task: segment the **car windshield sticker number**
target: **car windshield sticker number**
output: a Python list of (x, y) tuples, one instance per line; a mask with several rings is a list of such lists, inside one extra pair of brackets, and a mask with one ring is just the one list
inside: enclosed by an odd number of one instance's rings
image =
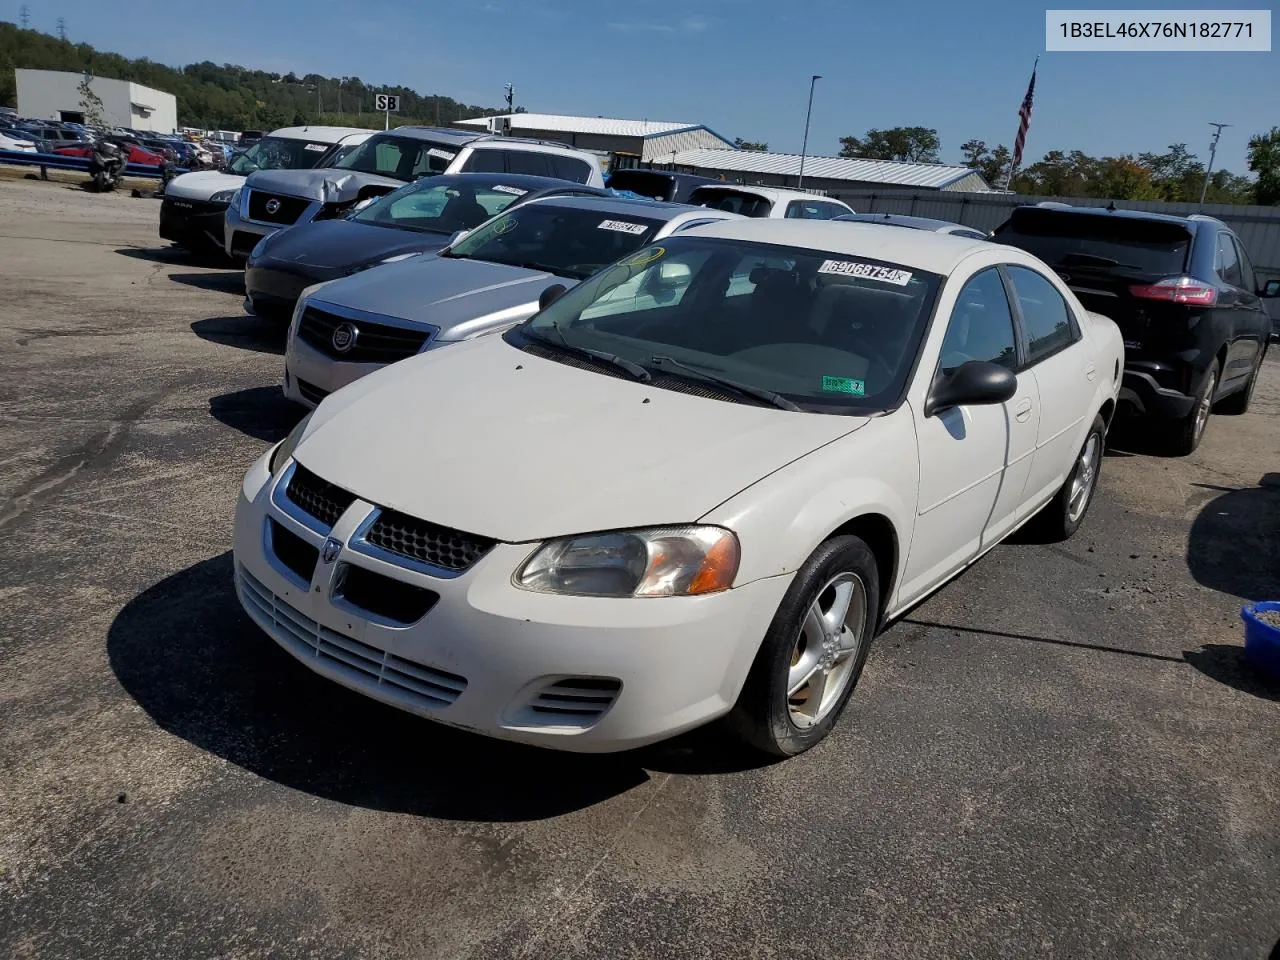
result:
[(494, 185), (490, 188), (495, 192), (499, 192), (509, 194), (516, 196), (524, 196), (528, 191), (514, 187), (503, 185)]
[(304, 146), (304, 150), (314, 152), (324, 152), (329, 149), (328, 145), (309, 143)]
[(626, 259), (619, 261), (619, 266), (632, 267), (642, 267), (661, 259), (665, 254), (665, 247), (658, 246), (641, 250)]
[(822, 376), (822, 390), (828, 392), (836, 392), (856, 396), (865, 396), (865, 380), (833, 376)]
[(429, 148), (426, 152), (427, 156), (443, 159), (447, 161), (455, 160), (456, 154), (435, 148)]
[(627, 233), (633, 235), (641, 235), (648, 229), (647, 225), (617, 220), (605, 220), (598, 224), (598, 229)]
[(842, 260), (826, 260), (819, 269), (818, 274), (829, 274), (874, 280), (904, 287), (912, 278), (911, 271), (883, 267), (867, 263)]
[(494, 234), (500, 236), (510, 232), (517, 226), (518, 220), (513, 217), (507, 217), (496, 223), (493, 228)]

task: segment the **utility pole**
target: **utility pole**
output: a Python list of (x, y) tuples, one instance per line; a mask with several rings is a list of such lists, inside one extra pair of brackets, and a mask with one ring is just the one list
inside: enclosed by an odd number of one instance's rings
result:
[(822, 79), (822, 75), (812, 75), (807, 108), (803, 142), (797, 186), (798, 189), (802, 188), (805, 162), (807, 151), (807, 145), (815, 84), (818, 79)]
[(512, 83), (507, 83), (504, 85), (505, 93), (505, 97), (509, 114), (514, 113), (514, 87)]
[(29, 29), (30, 17), (29, 7), (24, 3), (20, 8), (20, 23), (23, 30)]
[(59, 17), (56, 22), (57, 31), (60, 40), (67, 41), (67, 37), (65, 19), (61, 17)]
[(1231, 124), (1210, 122), (1209, 125), (1215, 127), (1215, 132), (1211, 141), (1210, 148), (1210, 156), (1208, 164), (1204, 183), (1199, 203), (1199, 208), (1203, 207), (1207, 193), (1216, 153), (1216, 149), (1223, 128), (1230, 126)]

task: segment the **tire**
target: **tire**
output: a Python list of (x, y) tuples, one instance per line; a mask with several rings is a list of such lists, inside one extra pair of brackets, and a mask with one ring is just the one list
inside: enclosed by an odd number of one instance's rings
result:
[(1208, 370), (1189, 415), (1171, 424), (1168, 446), (1169, 452), (1178, 456), (1188, 455), (1197, 449), (1202, 439), (1213, 408), (1213, 394), (1217, 386), (1219, 373), (1216, 361)]
[(1100, 414), (1094, 420), (1066, 481), (1051, 501), (1046, 505), (1032, 522), (1044, 540), (1051, 542), (1064, 541), (1074, 535), (1082, 523), (1096, 491), (1102, 463), (1106, 439), (1107, 426)]
[[(839, 718), (860, 678), (879, 620), (879, 574), (875, 556), (863, 540), (855, 536), (839, 536), (822, 543), (801, 567), (775, 614), (728, 723), (737, 735), (756, 749), (778, 758), (800, 754), (825, 738)], [(837, 601), (847, 596), (846, 616), (838, 617)], [(822, 628), (821, 614), (840, 626)], [(807, 674), (809, 678), (796, 687), (791, 680)], [(810, 620), (811, 609), (819, 615), (817, 620)]]
[(1259, 375), (1260, 369), (1265, 358), (1266, 344), (1263, 344), (1263, 348), (1246, 384), (1242, 389), (1219, 402), (1213, 412), (1226, 415), (1241, 415), (1247, 412), (1251, 403)]

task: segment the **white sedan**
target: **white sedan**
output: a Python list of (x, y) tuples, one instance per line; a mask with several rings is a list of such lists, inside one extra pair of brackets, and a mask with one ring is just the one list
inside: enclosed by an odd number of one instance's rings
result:
[(855, 687), (876, 633), (1029, 520), (1061, 539), (1077, 530), (1093, 496), (1123, 368), (1122, 341), (1113, 322), (1087, 311), (1043, 262), (1011, 246), (870, 225), (753, 220), (710, 225), (645, 247), (558, 297), (550, 290), (540, 313), (499, 337), (482, 338), (399, 362), (333, 394), (248, 471), (238, 502), (234, 553), (238, 595), (248, 614), (279, 644), (312, 669), (369, 696), (446, 724), (501, 738), (578, 751), (613, 751), (653, 742), (726, 715), (747, 741), (774, 755), (798, 754), (828, 734)]
[(37, 144), (33, 141), (21, 138), (9, 132), (0, 132), (0, 150), (16, 152), (29, 152), (33, 153), (38, 152)]

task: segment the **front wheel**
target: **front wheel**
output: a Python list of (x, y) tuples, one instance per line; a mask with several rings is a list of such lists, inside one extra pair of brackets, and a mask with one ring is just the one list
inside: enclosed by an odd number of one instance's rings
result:
[(879, 620), (879, 578), (876, 558), (865, 542), (856, 536), (840, 536), (824, 542), (802, 566), (774, 616), (729, 722), (741, 737), (757, 749), (778, 757), (795, 756), (824, 739), (839, 718), (859, 679)]

